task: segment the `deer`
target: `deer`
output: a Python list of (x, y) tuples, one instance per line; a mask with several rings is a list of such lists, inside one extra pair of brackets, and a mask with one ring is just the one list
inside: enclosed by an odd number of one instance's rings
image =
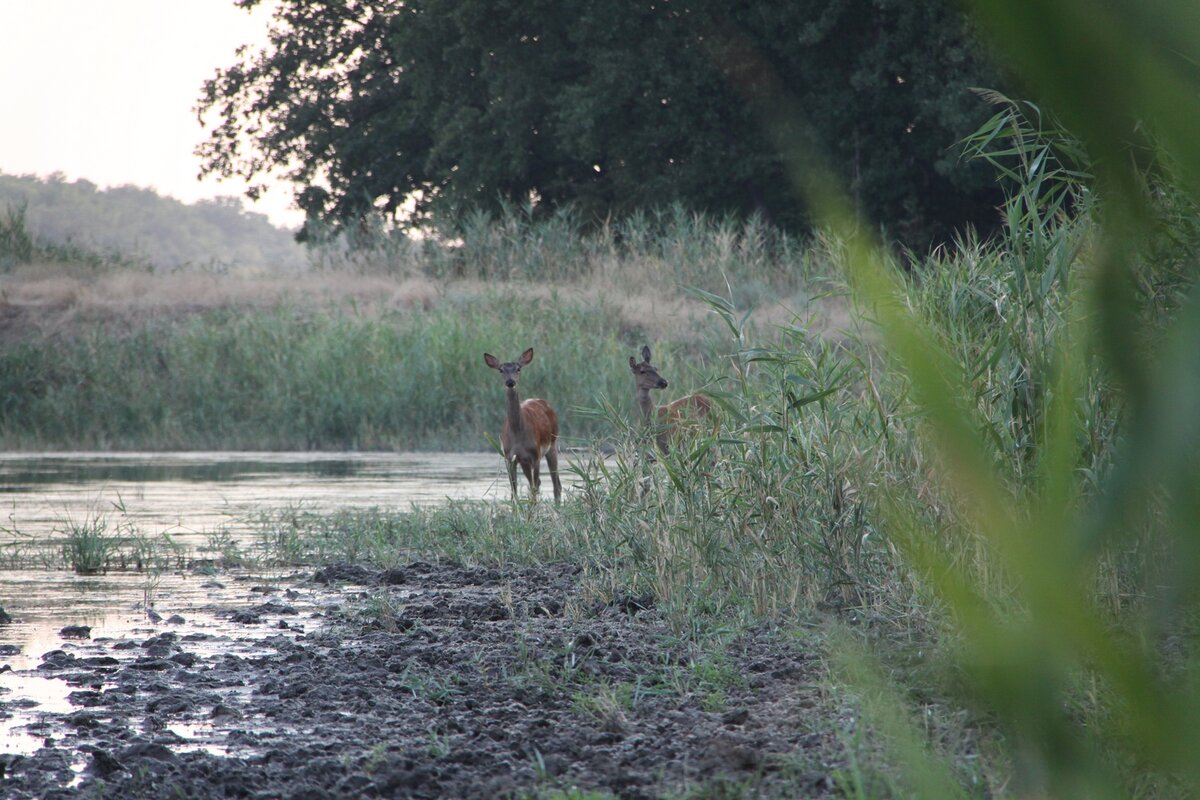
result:
[(653, 424), (656, 430), (655, 438), (658, 450), (664, 455), (669, 452), (670, 442), (678, 436), (682, 428), (708, 418), (711, 412), (712, 400), (704, 394), (691, 394), (656, 408), (649, 391), (668, 388), (669, 384), (651, 363), (651, 350), (646, 344), (641, 350), (642, 360), (640, 364), (633, 355), (628, 360), (635, 381), (635, 400), (646, 424)]
[(521, 369), (532, 361), (534, 348), (527, 348), (516, 361), (502, 363), (494, 356), (485, 352), (484, 361), (487, 366), (498, 371), (504, 380), (506, 395), (506, 417), (501, 430), (500, 439), (515, 503), (518, 496), (516, 469), (519, 464), (529, 482), (531, 501), (536, 502), (540, 484), (540, 461), (544, 456), (551, 476), (556, 504), (561, 501), (561, 486), (558, 470), (557, 440), (559, 429), (557, 414), (545, 399), (537, 398), (520, 401), (517, 389), (518, 377)]

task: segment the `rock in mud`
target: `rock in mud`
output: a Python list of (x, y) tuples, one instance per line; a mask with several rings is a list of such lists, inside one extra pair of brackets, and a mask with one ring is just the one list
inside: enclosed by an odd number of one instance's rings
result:
[(120, 751), (118, 762), (124, 764), (135, 764), (139, 762), (178, 762), (178, 756), (165, 745), (158, 743), (139, 743), (130, 746)]
[(365, 567), (345, 562), (341, 562), (317, 570), (312, 577), (314, 581), (321, 584), (344, 583), (368, 584), (373, 580), (375, 573)]
[(124, 771), (125, 768), (119, 760), (107, 751), (99, 748), (94, 748), (91, 753), (91, 761), (88, 768), (96, 775), (100, 777), (105, 777), (117, 772)]

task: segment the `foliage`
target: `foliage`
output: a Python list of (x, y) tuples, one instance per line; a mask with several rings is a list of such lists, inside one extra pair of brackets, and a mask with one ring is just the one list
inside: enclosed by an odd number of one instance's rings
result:
[[(788, 319), (788, 304), (802, 311), (810, 302), (805, 277), (821, 255), (754, 219), (743, 224), (686, 213), (677, 208), (652, 217), (635, 217), (588, 235), (569, 212), (536, 220), (514, 212), (490, 222), (480, 218), (458, 246), (416, 245), (385, 235), (367, 247), (317, 257), (325, 286), (342, 283), (347, 271), (381, 271), (418, 282), (417, 302), (394, 302), (405, 287), (367, 280), (362, 291), (380, 297), (348, 307), (320, 298), (227, 305), (191, 310), (185, 315), (118, 316), (113, 325), (68, 325), (45, 337), (28, 332), (0, 346), (0, 440), (14, 447), (223, 448), (269, 449), (322, 447), (479, 449), (487, 446), (482, 432), (496, 433), (502, 413), (502, 391), (481, 363), (483, 351), (514, 355), (531, 345), (538, 352), (524, 388), (549, 399), (559, 412), (568, 447), (605, 436), (610, 429), (576, 409), (631, 396), (622, 355), (651, 340), (665, 354), (689, 354), (699, 369), (716, 355), (697, 303), (687, 307), (675, 283), (725, 292), (732, 281), (739, 308), (758, 307)], [(195, 291), (185, 280), (180, 291)]]
[(0, 222), (0, 271), (9, 271), (14, 265), (27, 264), (32, 260), (34, 251), (33, 241), (26, 228), (25, 222), (26, 206), (22, 204), (17, 206), (8, 206)]
[[(122, 337), (95, 331), (71, 340), (37, 339), (0, 349), (0, 392), (4, 396), (0, 436), (21, 446), (175, 449), (307, 449), (314, 448), (485, 449), (487, 431), (497, 432), (503, 416), (503, 388), (482, 365), (483, 351), (511, 352), (536, 342), (537, 358), (522, 383), (527, 396), (545, 395), (570, 419), (573, 404), (603, 393), (626, 393), (619, 360), (598, 369), (590, 364), (595, 347), (616, 353), (625, 350), (602, 323), (613, 315), (607, 308), (563, 303), (556, 314), (535, 318), (515, 334), (501, 312), (523, 299), (520, 294), (503, 293), (449, 304), (426, 315), (378, 319), (341, 315), (310, 317), (301, 310), (281, 308), (272, 313), (227, 311), (198, 316), (179, 326), (159, 321)], [(597, 435), (594, 427), (573, 420), (563, 430), (569, 442)]]
[(451, 231), (473, 212), (495, 213), (500, 203), (577, 208), (588, 222), (679, 202), (692, 210), (721, 214), (763, 212), (776, 224), (793, 229), (806, 224), (809, 210), (787, 182), (788, 163), (761, 123), (776, 83), (795, 95), (804, 113), (788, 134), (822, 148), (867, 217), (919, 248), (967, 221), (990, 227), (996, 191), (985, 170), (958, 163), (953, 144), (981, 121), (982, 108), (968, 87), (999, 83), (961, 15), (943, 0), (812, 0), (782, 4), (765, 0), (732, 6), (717, 0), (632, 4), (619, 12), (594, 0), (526, 0), (498, 6), (477, 0), (368, 1), (364, 2), (283, 2), (276, 13), (269, 47), (244, 53), (204, 85), (197, 110), (211, 132), (199, 149), (205, 172), (254, 178), (278, 171), (294, 184), (298, 203), (315, 220), (350, 228), (376, 211), (402, 222), (433, 223)]
[[(846, 236), (849, 275), (879, 324), (897, 369), (909, 383), (923, 429), (922, 449), (937, 467), (938, 497), (955, 524), (931, 527), (924, 503), (896, 493), (882, 507), (882, 523), (949, 619), (949, 642), (964, 698), (992, 717), (1010, 744), (1021, 792), (1047, 796), (1124, 797), (1136, 794), (1190, 795), (1199, 787), (1197, 713), (1200, 701), (1194, 675), (1197, 504), (1198, 397), (1195, 249), (1187, 273), (1176, 273), (1179, 309), (1168, 322), (1149, 319), (1138, 276), (1157, 271), (1143, 260), (1156, 236), (1158, 185), (1186, 204), (1200, 200), (1200, 149), (1191, 133), (1199, 124), (1196, 19), (1185, 3), (1134, 4), (977, 2), (972, 6), (1039, 99), (1070, 127), (1095, 179), (1091, 231), (1058, 237), (1064, 229), (1038, 159), (1023, 160), (1009, 210), (1013, 295), (981, 321), (1038, 344), (1044, 352), (1030, 401), (1014, 403), (1013, 422), (1032, 417), (1030, 468), (1015, 476), (995, 456), (1005, 454), (972, 391), (982, 366), (949, 350), (937, 316), (917, 314), (910, 294), (878, 247), (858, 231), (830, 183), (809, 190), (824, 193), (826, 225)], [(1018, 128), (1008, 154), (1051, 153), (1055, 143)], [(907, 763), (935, 775), (937, 758), (912, 747), (912, 730), (896, 742)], [(1099, 460), (1094, 444), (1113, 423), (1118, 429)], [(1096, 410), (1112, 420), (1099, 431), (1094, 424)], [(1175, 235), (1186, 240), (1191, 222)], [(1157, 174), (1148, 164), (1172, 167)]]
[(598, 228), (589, 227), (576, 209), (569, 207), (538, 215), (531, 208), (504, 204), (496, 213), (473, 212), (464, 219), (457, 240), (450, 244), (426, 240), (417, 241), (400, 232), (374, 225), (339, 233), (325, 229), (308, 250), (314, 267), (332, 272), (359, 272), (367, 274), (422, 275), (443, 281), (472, 280), (531, 283), (566, 287), (597, 279), (612, 283), (655, 285), (663, 298), (688, 285), (718, 292), (734, 283), (769, 282), (772, 289), (785, 289), (801, 281), (808, 271), (806, 260), (813, 256), (802, 237), (788, 235), (755, 214), (744, 220), (689, 211), (678, 203), (614, 220)]
[(273, 227), (263, 215), (244, 211), (238, 199), (207, 200), (188, 205), (146, 189), (124, 186), (102, 190), (85, 180), (68, 182), (59, 175), (43, 177), (0, 175), (0, 270), (36, 261), (81, 264), (93, 270), (132, 266), (167, 271), (191, 267), (219, 271), (234, 269), (267, 270), (297, 269), (305, 264), (304, 254), (287, 231)]

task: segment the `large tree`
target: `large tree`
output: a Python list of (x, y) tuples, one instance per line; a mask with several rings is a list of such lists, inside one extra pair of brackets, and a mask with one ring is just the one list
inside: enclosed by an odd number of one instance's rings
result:
[(281, 0), (267, 49), (241, 51), (238, 62), (205, 83), (197, 111), (211, 126), (209, 139), (199, 148), (206, 172), (257, 179), (274, 169), (294, 183), (299, 204), (314, 219), (345, 226), (373, 210), (404, 220), (452, 223), (463, 211), (534, 200), (541, 209), (570, 204), (593, 219), (675, 202), (706, 212), (761, 212), (785, 227), (803, 226), (807, 216), (779, 153), (778, 126), (768, 135), (763, 106), (785, 99), (795, 130), (846, 184), (865, 216), (905, 242), (922, 246), (965, 222), (987, 223), (999, 197), (987, 171), (959, 161), (956, 143), (989, 115), (970, 87), (996, 85), (998, 78), (973, 42), (964, 18), (944, 0), (645, 0), (622, 3), (591, 0)]

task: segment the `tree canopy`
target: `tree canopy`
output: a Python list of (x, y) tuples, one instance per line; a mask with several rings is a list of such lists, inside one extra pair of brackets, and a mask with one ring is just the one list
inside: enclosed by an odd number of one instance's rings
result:
[[(594, 220), (675, 202), (705, 212), (759, 213), (787, 228), (804, 227), (807, 215), (777, 145), (762, 122), (778, 88), (786, 94), (795, 132), (849, 188), (865, 217), (901, 241), (921, 247), (965, 223), (989, 225), (1000, 197), (991, 175), (982, 165), (961, 162), (957, 143), (990, 115), (971, 87), (997, 85), (1000, 77), (975, 44), (966, 19), (944, 0), (642, 0), (618, 5), (594, 0), (282, 0), (273, 20), (269, 47), (240, 51), (236, 62), (205, 83), (196, 109), (210, 136), (198, 149), (206, 172), (258, 180), (272, 171), (287, 176), (310, 219), (343, 227), (377, 211), (406, 224), (452, 225), (465, 212), (516, 202), (550, 209), (568, 204)], [(246, 8), (259, 0), (236, 0)]]

